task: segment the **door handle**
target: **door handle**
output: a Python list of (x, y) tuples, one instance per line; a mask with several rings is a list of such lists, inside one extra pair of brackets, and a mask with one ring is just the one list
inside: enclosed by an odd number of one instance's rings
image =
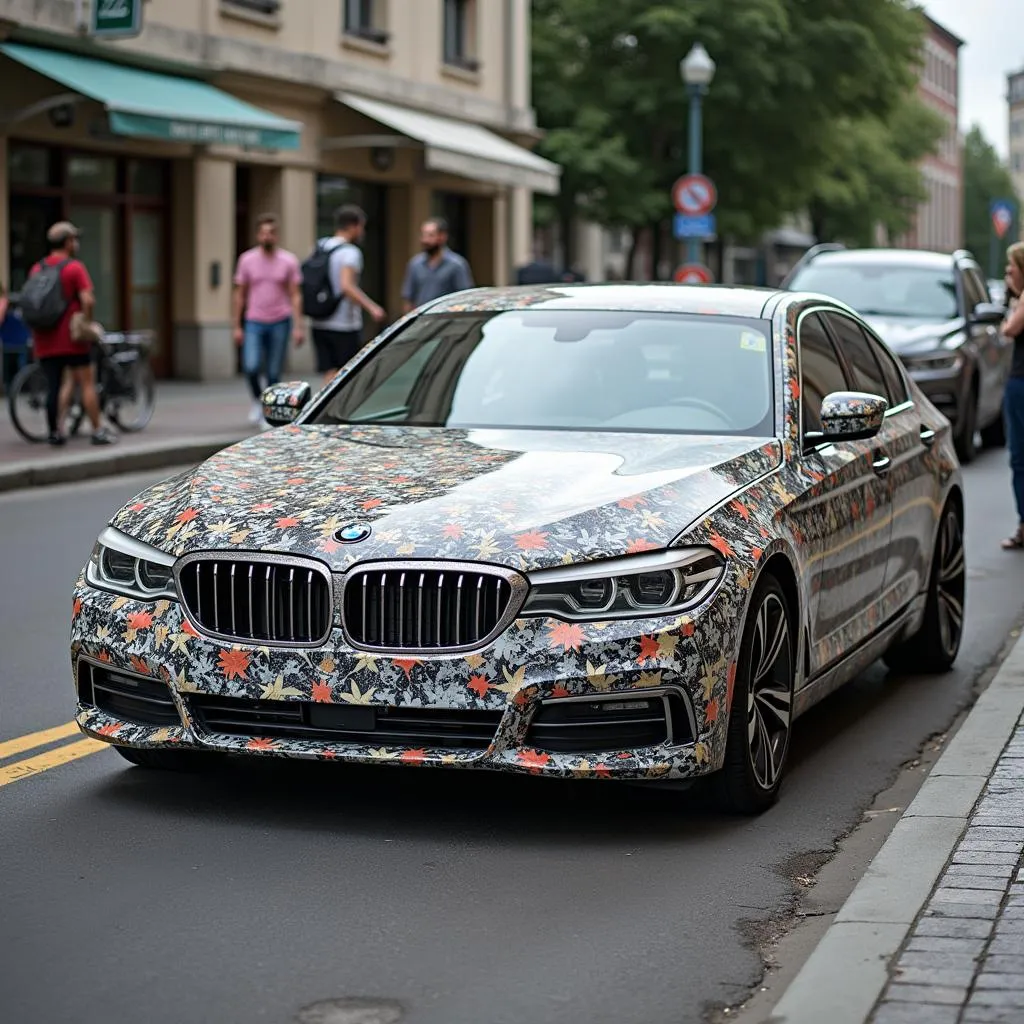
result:
[(928, 427), (922, 426), (920, 430), (920, 438), (923, 445), (928, 448), (932, 447), (934, 445), (936, 438), (936, 432)]
[(872, 470), (880, 477), (885, 477), (889, 472), (891, 468), (891, 458), (882, 451), (875, 451), (872, 463)]

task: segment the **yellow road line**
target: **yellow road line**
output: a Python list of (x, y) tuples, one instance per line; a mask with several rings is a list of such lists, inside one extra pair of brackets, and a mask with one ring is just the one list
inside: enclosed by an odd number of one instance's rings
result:
[(78, 725), (73, 721), (64, 725), (29, 734), (4, 742), (0, 742), (0, 760), (4, 759), (34, 748), (43, 746), (80, 733)]
[(24, 760), (0, 768), (0, 787), (27, 777), (31, 777), (50, 769), (110, 747), (109, 744), (93, 739), (84, 739), (77, 742), (65, 745)]

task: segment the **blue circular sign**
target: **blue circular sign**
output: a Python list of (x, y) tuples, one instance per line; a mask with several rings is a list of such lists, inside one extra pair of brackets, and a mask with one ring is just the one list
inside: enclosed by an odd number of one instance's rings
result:
[(342, 543), (355, 543), (366, 539), (371, 533), (371, 527), (365, 525), (355, 524), (351, 524), (338, 530), (335, 534), (335, 538)]

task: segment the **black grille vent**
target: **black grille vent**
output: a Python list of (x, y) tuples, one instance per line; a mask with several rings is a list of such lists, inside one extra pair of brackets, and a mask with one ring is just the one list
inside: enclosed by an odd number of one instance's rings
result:
[(485, 750), (492, 741), (502, 717), (501, 711), (349, 705), (294, 701), (268, 701), (199, 695), (189, 698), (189, 708), (202, 729), (210, 733), (266, 738), (298, 739), (326, 742)]
[(78, 664), (78, 696), (81, 704), (94, 707), (124, 722), (156, 726), (181, 726), (181, 719), (167, 684), (160, 680), (101, 667), (81, 659)]
[(325, 572), (307, 565), (242, 559), (221, 559), (203, 558), (186, 563), (179, 571), (179, 585), (182, 599), (191, 617), (205, 632), (245, 642), (277, 644), (318, 645), (325, 641), (331, 629), (333, 614), (332, 586)]
[(351, 640), (357, 645), (374, 649), (424, 651), (469, 648), (485, 643), (507, 620), (516, 591), (511, 579), (501, 575), (471, 569), (406, 566), (354, 570), (346, 580), (343, 603), (344, 626)]

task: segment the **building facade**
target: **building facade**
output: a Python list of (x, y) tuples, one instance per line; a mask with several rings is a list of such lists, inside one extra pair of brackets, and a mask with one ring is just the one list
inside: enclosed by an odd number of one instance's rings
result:
[(926, 15), (927, 31), (924, 41), (918, 89), (921, 100), (941, 116), (946, 128), (936, 153), (926, 156), (921, 163), (922, 181), (928, 195), (919, 205), (914, 223), (906, 235), (895, 242), (897, 247), (952, 252), (963, 245), (963, 186), (962, 145), (959, 130), (959, 51), (964, 41)]
[[(253, 243), (255, 218), (266, 211), (279, 215), (282, 245), (304, 257), (319, 235), (332, 232), (333, 210), (354, 201), (369, 213), (363, 285), (395, 318), (401, 311), (400, 290), (405, 262), (417, 251), (420, 222), (441, 214), (451, 223), (451, 245), (468, 257), (477, 283), (508, 283), (511, 267), (530, 258), (533, 192), (557, 193), (559, 168), (529, 151), (538, 137), (530, 97), (529, 0), (141, 0), (144, 22), (141, 35), (115, 40), (94, 39), (85, 29), (94, 0), (0, 0), (0, 236), (0, 281), (16, 292), (44, 247), (46, 225), (66, 217), (83, 229), (82, 249), (96, 283), (98, 317), (108, 329), (152, 329), (157, 339), (154, 362), (159, 375), (198, 379), (224, 378), (237, 369), (230, 322), (231, 275), (238, 253)], [(291, 354), (290, 369), (305, 370), (312, 356), (307, 345)]]
[[(1024, 69), (1008, 76), (1009, 132), (1009, 167), (1018, 201), (1024, 202)], [(1018, 210), (1018, 222), (1021, 226), (1020, 235), (1024, 240), (1024, 218)]]

